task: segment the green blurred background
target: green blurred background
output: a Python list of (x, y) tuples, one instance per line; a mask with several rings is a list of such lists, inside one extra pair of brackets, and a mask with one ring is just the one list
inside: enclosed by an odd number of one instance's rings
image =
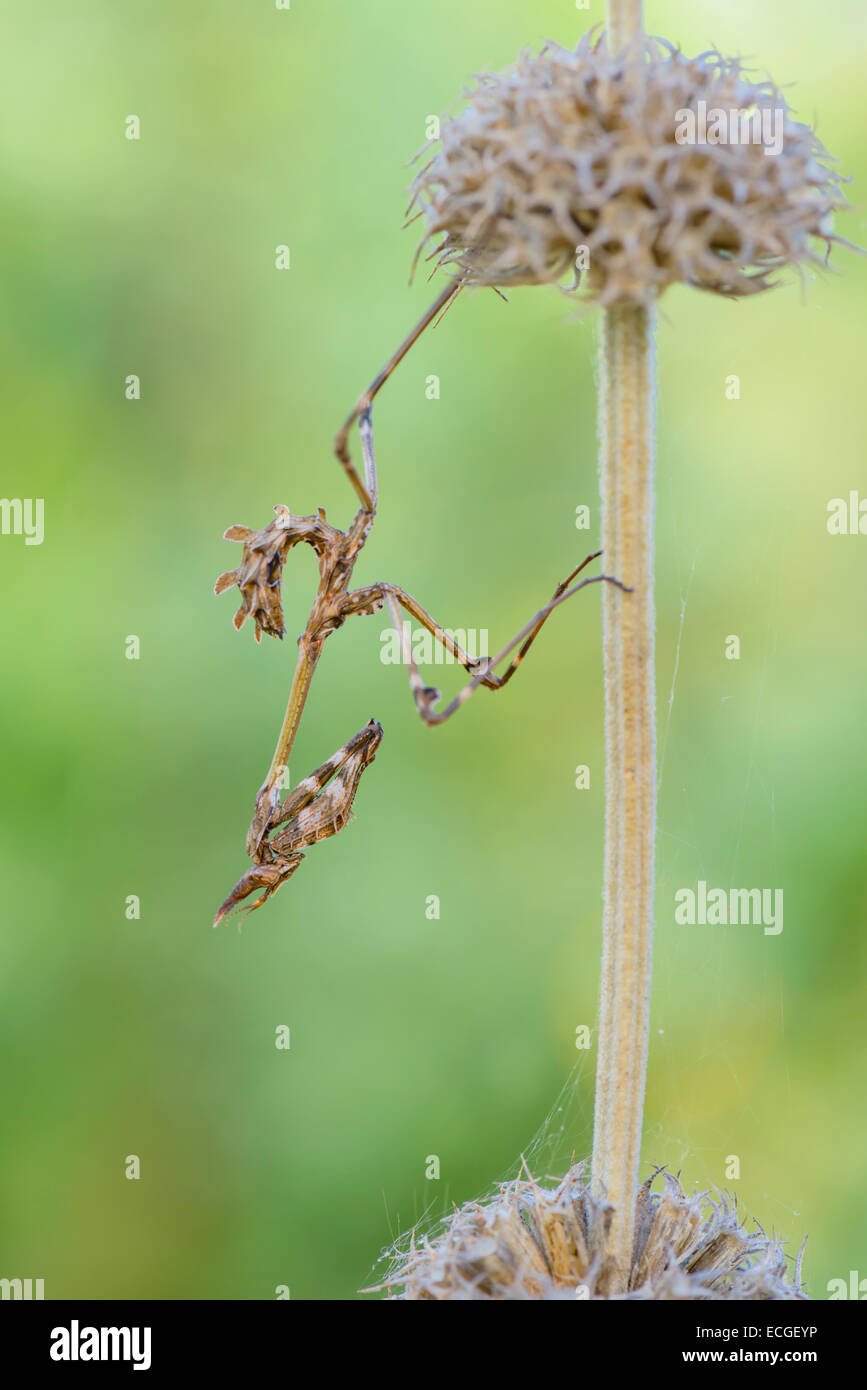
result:
[[(283, 646), (232, 631), (233, 598), (214, 599), (212, 582), (240, 553), (219, 538), (229, 523), (265, 524), (276, 501), (346, 523), (353, 499), (329, 449), (347, 408), (433, 295), (423, 278), (406, 288), (417, 229), (401, 231), (409, 158), (424, 142), (427, 115), (456, 108), (464, 81), (550, 36), (569, 45), (603, 13), (558, 0), (408, 5), (399, 0), (153, 3), (111, 0), (76, 8), (54, 1), (2, 7), (2, 494), (45, 498), (45, 544), (2, 537), (2, 1075), (0, 1276), (44, 1277), (47, 1298), (200, 1298), (355, 1298), (382, 1247), (426, 1212), (436, 1215), (514, 1172), (577, 1061), (573, 1094), (538, 1151), (543, 1172), (590, 1152), (594, 1053), (575, 1052), (575, 1027), (596, 1022), (604, 775), (597, 589), (561, 610), (506, 694), (480, 694), (444, 729), (422, 727), (400, 668), (380, 664), (379, 618), (349, 625), (327, 646), (291, 765), (297, 781), (375, 714), (386, 734), (347, 832), (312, 851), (291, 885), (262, 912), (212, 932), (211, 915), (244, 866), (245, 825), (272, 750), (316, 573), (309, 551), (289, 557)], [(731, 1186), (745, 1211), (807, 1249), (810, 1293), (867, 1265), (865, 1069), (865, 538), (828, 535), (827, 500), (867, 486), (863, 344), (867, 267), (835, 250), (838, 271), (740, 306), (675, 289), (660, 307), (658, 670), (662, 769), (657, 926), (644, 1170), (667, 1163), (689, 1184)], [(464, 297), (400, 369), (376, 411), (382, 512), (356, 578), (399, 581), (447, 625), (490, 629), (492, 650), (515, 631), (599, 536), (594, 450), (594, 320), (555, 292), (518, 290), (507, 306), (489, 291)], [(856, 181), (838, 230), (863, 244), (867, 137), (862, 92), (867, 12), (855, 3), (650, 3), (647, 26), (695, 52), (713, 44), (765, 64)], [(783, 887), (785, 931), (675, 927), (674, 892), (702, 877), (713, 885)], [(593, 509), (590, 537), (573, 523), (579, 503)], [(274, 269), (275, 246), (291, 246), (291, 271)], [(727, 635), (741, 636), (741, 661), (724, 660)], [(129, 373), (141, 376), (141, 401), (123, 398)], [(591, 766), (591, 789), (575, 790), (575, 765)], [(128, 114), (141, 117), (141, 141), (123, 138)], [(125, 919), (126, 895), (141, 896), (141, 920)], [(128, 1153), (141, 1157), (140, 1181), (123, 1176)], [(726, 1156), (740, 1156), (741, 1179), (725, 1181)], [(141, 638), (141, 660), (124, 659), (127, 635)], [(291, 1051), (274, 1048), (279, 1024), (291, 1027)], [(425, 918), (427, 895), (441, 896), (441, 920)], [(429, 1154), (440, 1156), (440, 1181), (424, 1179)], [(741, 377), (740, 401), (724, 397), (729, 374)], [(441, 400), (424, 395), (430, 373), (441, 377)]]

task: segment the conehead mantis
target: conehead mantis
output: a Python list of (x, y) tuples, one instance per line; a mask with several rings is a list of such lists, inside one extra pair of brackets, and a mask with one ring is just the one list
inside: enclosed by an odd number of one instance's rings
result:
[[(335, 438), (335, 452), (361, 505), (345, 532), (331, 525), (321, 507), (315, 515), (296, 516), (284, 505), (275, 506), (275, 519), (257, 533), (244, 526), (230, 526), (224, 538), (243, 544), (241, 565), (216, 580), (216, 594), (237, 586), (243, 599), (234, 620), (238, 629), (252, 616), (258, 641), (262, 632), (282, 639), (284, 627), (280, 598), (283, 570), (289, 550), (302, 543), (310, 546), (318, 557), (319, 581), (314, 602), (298, 644), (298, 656), (283, 721), (266, 779), (258, 792), (245, 846), (252, 863), (217, 912), (215, 926), (259, 889), (264, 891), (246, 910), (258, 908), (289, 879), (304, 857), (302, 850), (344, 828), (363, 773), (372, 762), (382, 737), (382, 729), (373, 719), (281, 801), (284, 776), (317, 665), (327, 638), (351, 616), (370, 616), (386, 608), (400, 637), (415, 706), (425, 723), (434, 727), (452, 717), (479, 685), (491, 690), (502, 689), (515, 673), (548, 617), (560, 604), (589, 585), (606, 582), (626, 591), (622, 582), (605, 574), (577, 579), (601, 551), (588, 555), (555, 589), (550, 599), (494, 657), (474, 658), (408, 592), (396, 584), (382, 582), (351, 589), (353, 568), (377, 518), (378, 484), (371, 411), (375, 397), (421, 334), (447, 307), (463, 285), (455, 280), (443, 291), (360, 398)], [(443, 709), (437, 709), (441, 692), (424, 684), (401, 619), (401, 609), (419, 623), (472, 677)], [(351, 459), (347, 442), (357, 420), (363, 461), (363, 479)], [(510, 658), (500, 675), (495, 669)]]

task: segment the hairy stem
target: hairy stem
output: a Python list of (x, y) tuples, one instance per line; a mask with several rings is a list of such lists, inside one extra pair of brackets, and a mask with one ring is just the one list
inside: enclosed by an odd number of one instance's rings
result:
[(610, 50), (615, 53), (627, 46), (643, 29), (643, 0), (607, 0), (607, 28)]
[(645, 1090), (653, 911), (656, 771), (655, 760), (654, 611), (653, 588), (654, 442), (654, 347), (652, 310), (632, 305), (609, 309), (603, 314), (599, 363), (599, 459), (603, 546), (606, 568), (635, 591), (627, 596), (606, 586), (603, 596), (603, 642), (606, 754), (606, 826), (602, 969), (592, 1171), (596, 1192), (605, 1192), (614, 1209), (609, 1248), (615, 1269), (613, 1293), (625, 1289), (632, 1260), (635, 1203)]

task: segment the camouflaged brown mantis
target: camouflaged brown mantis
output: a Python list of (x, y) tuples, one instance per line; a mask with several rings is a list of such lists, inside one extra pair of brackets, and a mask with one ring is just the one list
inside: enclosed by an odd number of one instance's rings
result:
[[(410, 594), (397, 585), (384, 582), (351, 589), (352, 572), (377, 516), (378, 486), (372, 427), (372, 400), (417, 339), (455, 297), (462, 283), (455, 280), (438, 298), (361, 397), (336, 438), (335, 450), (361, 505), (346, 532), (331, 525), (321, 507), (315, 515), (296, 516), (284, 505), (275, 506), (275, 519), (257, 533), (244, 526), (230, 526), (223, 538), (244, 544), (241, 565), (216, 580), (217, 595), (237, 585), (243, 598), (234, 620), (237, 629), (252, 617), (258, 642), (263, 632), (281, 639), (285, 630), (280, 596), (283, 569), (289, 550), (301, 543), (311, 546), (317, 556), (320, 584), (304, 630), (298, 640), (298, 656), (285, 715), (267, 777), (257, 795), (245, 846), (252, 863), (217, 911), (215, 927), (257, 890), (261, 894), (246, 910), (258, 908), (290, 878), (304, 858), (304, 849), (339, 832), (347, 823), (361, 777), (374, 758), (382, 737), (382, 727), (373, 719), (281, 800), (288, 762), (315, 671), (327, 638), (351, 616), (369, 616), (386, 608), (401, 639), (403, 657), (418, 712), (427, 725), (439, 725), (456, 712), (480, 684), (495, 691), (507, 684), (551, 612), (579, 590), (602, 581), (626, 588), (607, 574), (572, 582), (601, 551), (588, 556), (558, 585), (549, 601), (494, 658), (471, 657)], [(423, 626), (472, 677), (446, 708), (436, 710), (441, 692), (424, 684), (401, 618), (401, 609)], [(364, 465), (363, 480), (348, 455), (348, 434), (357, 420)], [(518, 650), (500, 676), (494, 670), (517, 646)]]

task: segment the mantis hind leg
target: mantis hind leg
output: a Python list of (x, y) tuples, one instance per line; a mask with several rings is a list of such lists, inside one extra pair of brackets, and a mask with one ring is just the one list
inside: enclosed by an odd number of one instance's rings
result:
[[(599, 583), (609, 583), (627, 593), (632, 591), (617, 579), (603, 574), (573, 582), (585, 567), (602, 553), (597, 551), (581, 562), (556, 588), (549, 602), (492, 658), (473, 658), (457, 643), (452, 634), (441, 627), (414, 598), (396, 585), (386, 584), (372, 585), (351, 595), (355, 605), (353, 611), (363, 614), (374, 613), (385, 604), (401, 643), (402, 659), (408, 670), (410, 686), (418, 711), (425, 723), (435, 725), (444, 722), (462, 706), (480, 684), (491, 690), (501, 690), (515, 673), (550, 615), (561, 603), (588, 586)], [(440, 699), (440, 690), (425, 685), (401, 618), (401, 608), (416, 619), (473, 678), (441, 712), (433, 708)], [(513, 652), (518, 649), (501, 675), (494, 669)]]

